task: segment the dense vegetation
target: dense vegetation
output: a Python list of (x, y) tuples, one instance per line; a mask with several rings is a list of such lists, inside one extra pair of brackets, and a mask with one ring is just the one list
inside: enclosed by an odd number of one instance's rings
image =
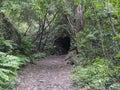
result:
[(56, 40), (57, 38), (62, 37), (62, 38), (66, 37), (70, 37), (70, 53), (76, 51), (72, 55), (71, 61), (74, 63), (75, 67), (73, 73), (73, 80), (76, 85), (90, 89), (95, 90), (119, 90), (120, 86), (120, 30), (120, 0), (1, 0), (0, 3), (0, 90), (11, 90), (14, 86), (17, 79), (17, 70), (28, 62), (34, 62), (34, 60), (45, 56), (44, 51), (47, 55), (54, 54), (63, 54), (67, 52), (61, 49), (63, 49)]

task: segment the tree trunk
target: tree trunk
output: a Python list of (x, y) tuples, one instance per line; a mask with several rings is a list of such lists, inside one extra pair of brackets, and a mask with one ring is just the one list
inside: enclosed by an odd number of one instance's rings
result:
[[(40, 37), (39, 40), (38, 49), (40, 52), (42, 45), (41, 47), (42, 43), (41, 45), (43, 36), (44, 29), (44, 25), (42, 25), (42, 28), (40, 28), (40, 24), (39, 26), (39, 33)], [(41, 33), (40, 30), (41, 29), (42, 29)]]
[(83, 30), (84, 27), (83, 14), (82, 6), (81, 5), (77, 5), (79, 6), (75, 7), (75, 11), (74, 11), (76, 19), (75, 17), (75, 21), (74, 19), (70, 19), (70, 17), (66, 15), (66, 17), (70, 26), (71, 26), (71, 28), (73, 36), (72, 35), (75, 45), (76, 43), (75, 47), (76, 45), (75, 49), (76, 47), (77, 54), (79, 51), (77, 47), (77, 40), (76, 41), (77, 37), (76, 39), (76, 35), (79, 31)]
[(0, 12), (1, 23), (2, 22), (3, 23), (3, 27), (5, 31), (5, 38), (9, 40), (12, 40), (18, 44), (22, 43), (21, 42), (21, 35), (20, 34), (10, 21), (9, 22), (8, 18), (6, 18), (5, 14), (2, 12)]

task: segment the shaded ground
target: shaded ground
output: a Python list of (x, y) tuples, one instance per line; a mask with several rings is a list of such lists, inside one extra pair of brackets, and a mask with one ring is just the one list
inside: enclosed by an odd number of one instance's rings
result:
[(36, 64), (30, 64), (25, 67), (22, 72), (21, 74), (20, 72), (19, 79), (20, 81), (14, 90), (76, 90), (72, 84), (71, 76), (72, 66), (67, 64), (66, 63), (64, 59), (64, 56), (51, 56), (46, 58), (41, 61), (36, 62)]

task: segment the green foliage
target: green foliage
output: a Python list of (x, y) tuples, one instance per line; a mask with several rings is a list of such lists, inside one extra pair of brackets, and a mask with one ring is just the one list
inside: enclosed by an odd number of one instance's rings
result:
[(25, 65), (26, 63), (31, 62), (30, 58), (24, 55), (20, 54), (16, 55), (14, 55), (20, 59), (20, 63), (19, 66)]
[[(54, 39), (58, 36), (61, 31), (68, 32), (71, 38), (76, 39), (77, 44), (71, 42), (71, 47), (77, 46), (79, 53), (72, 58), (74, 62), (77, 67), (75, 68), (73, 77), (76, 84), (84, 86), (86, 85), (98, 89), (104, 89), (110, 85), (110, 90), (116, 90), (117, 86), (119, 88), (119, 84), (115, 84), (112, 82), (119, 82), (120, 62), (120, 34), (119, 36), (120, 30), (119, 24), (120, 22), (119, 18), (120, 16), (120, 0), (1, 0), (3, 1), (0, 5), (0, 9), (8, 18), (13, 26), (22, 33), (21, 37), (22, 41), (19, 45), (14, 42), (5, 38), (5, 37), (9, 37), (4, 33), (9, 33), (9, 30), (4, 30), (4, 26), (0, 15), (0, 51), (8, 53), (1, 53), (0, 56), (0, 89), (3, 89), (3, 87), (10, 86), (9, 84), (14, 84), (14, 82), (16, 71), (19, 67), (30, 60), (25, 55), (29, 56), (34, 49), (35, 48), (34, 44), (39, 45), (41, 48), (43, 43), (43, 49), (44, 47), (49, 54), (54, 54), (59, 52), (54, 45)], [(80, 32), (76, 34), (77, 38), (73, 38), (72, 29), (75, 28), (74, 22), (76, 18), (75, 11), (76, 13), (76, 5), (81, 4), (84, 13), (84, 30), (79, 30)], [(32, 56), (36, 59), (46, 56), (42, 53), (38, 53)], [(6, 54), (12, 54), (17, 56), (17, 57), (10, 55)], [(72, 28), (67, 24), (69, 23), (71, 24)], [(114, 35), (116, 31), (119, 35)], [(69, 18), (70, 22), (66, 19)], [(111, 19), (109, 15), (109, 14), (111, 14)], [(11, 33), (14, 31), (10, 31)]]
[(81, 0), (74, 0), (74, 4), (76, 5), (80, 4)]
[(21, 53), (26, 54), (24, 55), (29, 55), (31, 53), (35, 46), (29, 39), (25, 38), (24, 38), (21, 43), (19, 47), (21, 51)]
[(109, 87), (109, 90), (119, 90), (120, 88), (120, 84), (118, 83), (116, 83), (112, 85)]
[(37, 53), (33, 55), (34, 59), (40, 59), (45, 57), (47, 55), (44, 53), (39, 52), (41, 53)]
[(25, 64), (26, 61), (28, 61), (27, 58), (23, 57), (24, 58), (20, 57), (22, 56), (18, 57), (12, 55), (8, 55), (2, 52), (0, 52), (0, 89), (3, 90), (11, 90), (14, 86), (15, 82), (17, 79), (17, 71), (21, 65)]
[(114, 62), (116, 66), (119, 66), (120, 64), (120, 52), (119, 52), (115, 55), (115, 59)]
[[(96, 90), (108, 90), (108, 88), (111, 84), (111, 86), (110, 90), (114, 89), (114, 83), (119, 82), (120, 80), (119, 81), (120, 61), (120, 56), (119, 49), (120, 51), (119, 42), (120, 44), (119, 26), (117, 26), (115, 25), (119, 23), (119, 20), (114, 16), (118, 17), (120, 16), (119, 11), (119, 4), (118, 6), (119, 1), (109, 1), (108, 3), (108, 0), (79, 0), (77, 1), (81, 1), (81, 5), (83, 5), (84, 12), (84, 16), (85, 24), (84, 30), (82, 30), (78, 33), (77, 34), (77, 45), (79, 52), (78, 56), (80, 57), (76, 58), (77, 62), (78, 61), (77, 67), (75, 68), (73, 78), (76, 84), (80, 85), (81, 86), (90, 86), (90, 87), (95, 89)], [(110, 17), (108, 13), (110, 13), (112, 18), (111, 22), (110, 20)], [(114, 35), (116, 31), (118, 34), (119, 35)], [(114, 33), (113, 28), (114, 27), (115, 27), (115, 31)], [(113, 25), (113, 26), (110, 24), (107, 23), (112, 23)], [(119, 85), (115, 85), (115, 87), (117, 86)], [(101, 58), (96, 58), (99, 57)], [(112, 87), (113, 84), (113, 89)]]
[(14, 57), (14, 56), (7, 55), (4, 53), (0, 52), (0, 88), (5, 89), (5, 88), (9, 89), (9, 88), (13, 87), (13, 81), (15, 80), (15, 76), (17, 75), (16, 71), (19, 67), (19, 61), (20, 61), (18, 57)]
[(0, 51), (7, 52), (11, 52), (11, 51), (13, 48), (14, 42), (11, 40), (5, 40), (2, 34), (0, 36)]
[(85, 86), (90, 86), (90, 87), (95, 89), (96, 90), (102, 90), (106, 88), (114, 82), (117, 80), (114, 78), (114, 74), (116, 73), (116, 70), (113, 69), (113, 64), (112, 66), (110, 61), (98, 58), (97, 57), (92, 65), (88, 65), (84, 67), (80, 66), (77, 66), (74, 70), (73, 74), (73, 78), (74, 82), (82, 87)]

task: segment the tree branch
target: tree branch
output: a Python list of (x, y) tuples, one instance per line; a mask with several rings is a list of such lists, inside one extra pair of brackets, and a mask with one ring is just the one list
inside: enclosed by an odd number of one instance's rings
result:
[(118, 34), (118, 32), (116, 30), (114, 25), (112, 21), (112, 16), (110, 12), (109, 11), (108, 15), (110, 19), (110, 22), (112, 30), (115, 36), (119, 35)]

